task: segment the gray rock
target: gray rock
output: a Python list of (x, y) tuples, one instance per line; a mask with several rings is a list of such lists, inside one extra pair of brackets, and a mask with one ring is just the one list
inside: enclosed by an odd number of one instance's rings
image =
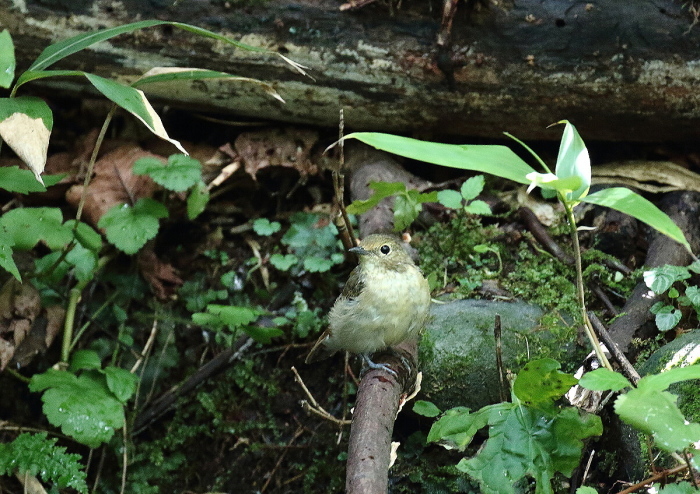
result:
[[(547, 346), (555, 341), (550, 332), (541, 327), (540, 322), (544, 312), (538, 307), (521, 302), (509, 302), (482, 300), (459, 300), (443, 304), (433, 304), (431, 311), (432, 317), (420, 344), (420, 357), (423, 374), (422, 390), (425, 398), (431, 401), (443, 410), (456, 406), (466, 406), (474, 410), (500, 401), (500, 387), (496, 363), (496, 346), (494, 336), (495, 315), (500, 313), (502, 330), (502, 351), (504, 367), (514, 373), (529, 360), (551, 355)], [(575, 329), (563, 328), (573, 334), (568, 340), (575, 347)]]

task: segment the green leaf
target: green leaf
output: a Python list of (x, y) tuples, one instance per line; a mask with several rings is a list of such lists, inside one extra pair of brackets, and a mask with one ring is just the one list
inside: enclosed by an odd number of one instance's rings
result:
[(560, 371), (560, 363), (553, 359), (546, 358), (529, 362), (518, 374), (513, 385), (513, 391), (518, 398), (528, 405), (550, 407), (554, 401), (564, 395), (578, 381), (575, 377)]
[(46, 187), (36, 180), (35, 176), (30, 170), (20, 169), (16, 166), (9, 166), (7, 167), (0, 167), (0, 187), (10, 192), (14, 192), (23, 194), (27, 194), (31, 192), (46, 192)]
[(109, 389), (120, 402), (125, 403), (129, 400), (134, 393), (138, 382), (138, 377), (134, 374), (124, 369), (118, 367), (108, 366), (103, 371), (105, 376), (107, 385)]
[(638, 383), (638, 387), (619, 397), (615, 403), (615, 409), (622, 420), (643, 432), (652, 435), (660, 448), (670, 452), (683, 450), (690, 444), (700, 440), (700, 424), (687, 421), (676, 405), (677, 396), (665, 391), (671, 384), (681, 381), (700, 378), (700, 364), (690, 366), (673, 368), (658, 374), (643, 377)]
[(94, 275), (98, 265), (98, 258), (96, 253), (87, 249), (80, 244), (76, 244), (66, 255), (65, 260), (68, 264), (74, 268), (74, 276), (80, 281), (90, 281)]
[(59, 208), (21, 208), (10, 210), (0, 218), (0, 225), (4, 227), (10, 240), (14, 243), (14, 248), (18, 250), (31, 250), (38, 242), (42, 241), (52, 250), (58, 250), (67, 245), (73, 238), (72, 231), (63, 225), (63, 215)]
[(676, 404), (677, 396), (665, 391), (661, 391), (654, 389), (644, 389), (640, 387), (618, 397), (614, 406), (616, 412), (622, 420), (644, 433), (652, 435), (658, 447), (669, 452), (679, 451), (700, 440), (700, 424), (688, 422), (678, 408)]
[(477, 175), (479, 176), (472, 177), (466, 180), (462, 185), (460, 191), (462, 196), (466, 201), (470, 201), (476, 198), (483, 190), (485, 183), (484, 175)]
[(259, 218), (253, 221), (253, 229), (258, 235), (263, 236), (269, 236), (281, 230), (281, 224), (276, 221), (270, 222), (270, 220), (266, 218)]
[(207, 312), (216, 316), (225, 324), (232, 328), (248, 325), (257, 320), (260, 315), (264, 314), (264, 311), (247, 307), (232, 306), (213, 304), (207, 305)]
[(312, 273), (317, 272), (325, 272), (329, 271), (334, 264), (333, 260), (313, 255), (303, 257), (303, 266), (305, 270)]
[(79, 370), (86, 369), (101, 369), (101, 360), (96, 351), (90, 350), (78, 350), (73, 353), (69, 370), (74, 373)]
[(528, 188), (528, 194), (535, 186), (542, 188), (543, 192), (549, 190), (559, 192), (566, 197), (569, 197), (573, 191), (577, 190), (581, 186), (581, 181), (580, 177), (576, 176), (561, 178), (554, 174), (550, 173), (546, 173), (532, 172), (526, 176), (531, 182)]
[(62, 59), (101, 41), (104, 41), (118, 35), (130, 32), (139, 29), (162, 25), (169, 25), (202, 36), (214, 39), (248, 51), (275, 54), (287, 62), (295, 69), (303, 74), (302, 66), (278, 53), (269, 50), (248, 45), (228, 38), (214, 32), (184, 23), (153, 20), (145, 20), (116, 27), (78, 35), (51, 45), (44, 50), (29, 68), (29, 70), (42, 70)]
[(489, 423), (489, 418), (494, 410), (498, 413), (504, 413), (514, 405), (510, 403), (502, 403), (485, 407), (471, 414), (469, 409), (465, 407), (456, 407), (445, 412), (432, 426), (427, 438), (427, 442), (439, 442), (449, 449), (458, 449), (462, 451), (469, 445), (474, 435)]
[(655, 316), (655, 322), (659, 331), (668, 331), (676, 327), (682, 318), (682, 314), (680, 310), (667, 305), (658, 310)]
[(686, 289), (685, 294), (691, 304), (695, 306), (700, 306), (700, 288), (696, 286), (691, 286)]
[(295, 255), (291, 254), (284, 255), (277, 253), (272, 255), (269, 259), (271, 264), (276, 268), (282, 271), (288, 271), (291, 267), (297, 263), (299, 259)]
[(596, 490), (593, 488), (589, 486), (580, 486), (582, 487), (578, 487), (575, 493), (576, 494), (598, 494)]
[(164, 140), (168, 141), (184, 154), (188, 154), (179, 142), (169, 137), (159, 117), (142, 91), (90, 73), (84, 73), (88, 80), (92, 83), (94, 87), (110, 100), (136, 117), (154, 134)]
[(401, 195), (396, 197), (394, 203), (394, 231), (401, 231), (409, 227), (418, 216), (423, 206), (417, 201), (415, 195), (406, 195)]
[(271, 339), (277, 337), (284, 335), (284, 333), (281, 329), (274, 327), (250, 326), (243, 326), (243, 330), (257, 342), (263, 344), (267, 344), (271, 343)]
[(666, 265), (643, 272), (643, 278), (647, 287), (649, 287), (655, 294), (661, 294), (667, 291), (675, 282), (690, 278), (690, 274), (687, 267), (669, 265)]
[(514, 484), (524, 477), (531, 477), (536, 480), (536, 493), (552, 493), (551, 480), (557, 471), (568, 476), (579, 463), (584, 438), (602, 434), (602, 425), (599, 417), (594, 415), (580, 414), (573, 406), (553, 415), (531, 407), (514, 405), (509, 409), (489, 414), (489, 439), (474, 458), (461, 460), (456, 468), (467, 473), (481, 484), (481, 492), (502, 494), (515, 493)]
[(618, 391), (626, 387), (631, 387), (630, 382), (621, 374), (605, 368), (600, 368), (584, 374), (579, 381), (579, 385), (587, 389), (595, 391)]
[(112, 438), (115, 429), (123, 427), (125, 419), (123, 406), (107, 387), (104, 377), (97, 371), (83, 372), (80, 376), (64, 371), (49, 370), (44, 373), (33, 376), (29, 386), (32, 391), (39, 391), (46, 389), (42, 396), (44, 414), (52, 425), (60, 427), (63, 433), (92, 448), (96, 447)]
[(21, 276), (13, 259), (13, 253), (12, 246), (14, 245), (14, 241), (7, 234), (4, 226), (0, 222), (0, 266), (14, 276), (17, 280), (21, 282)]
[(560, 179), (567, 179), (571, 177), (578, 177), (580, 180), (580, 185), (571, 192), (566, 194), (566, 200), (571, 202), (581, 200), (588, 192), (591, 182), (591, 167), (589, 154), (583, 141), (574, 126), (565, 119), (557, 123), (566, 125), (562, 137), (559, 150), (555, 172), (556, 176)]
[(66, 447), (56, 446), (57, 438), (47, 439), (47, 433), (36, 434), (22, 433), (12, 443), (0, 444), (0, 475), (12, 475), (16, 474), (21, 477), (27, 474), (40, 477), (44, 482), (53, 482), (60, 488), (72, 488), (82, 494), (87, 494), (86, 475), (80, 462), (82, 456), (72, 453), (66, 453)]
[(479, 200), (475, 200), (464, 206), (465, 212), (476, 215), (488, 215), (492, 214), (491, 208), (486, 202)]
[(197, 160), (186, 155), (180, 154), (173, 154), (168, 159), (168, 164), (164, 165), (161, 160), (151, 157), (141, 158), (134, 163), (133, 172), (138, 175), (147, 174), (157, 183), (169, 190), (179, 192), (184, 191), (195, 185), (201, 181), (201, 163)]
[(423, 416), (432, 418), (438, 416), (441, 412), (437, 406), (431, 402), (423, 400), (416, 400), (413, 406), (413, 411), (418, 414)]
[(446, 190), (438, 191), (438, 202), (444, 206), (448, 208), (454, 209), (458, 209), (462, 207), (463, 196), (457, 191), (448, 189)]
[(14, 78), (16, 65), (14, 46), (9, 30), (4, 30), (0, 32), (0, 87), (6, 88), (10, 87)]
[(187, 209), (188, 219), (193, 220), (195, 219), (205, 210), (210, 198), (210, 194), (206, 184), (200, 181), (193, 188), (187, 198)]
[(525, 184), (531, 183), (525, 177), (534, 170), (506, 146), (488, 145), (457, 145), (429, 142), (389, 134), (360, 132), (350, 134), (344, 139), (357, 139), (378, 149), (409, 158), (443, 166), (487, 173)]
[[(696, 494), (699, 492), (696, 488), (692, 483), (688, 482), (680, 482), (682, 483), (668, 484), (662, 487), (658, 483), (653, 485), (654, 490), (653, 491), (659, 494)], [(652, 492), (652, 490), (648, 491)]]
[(107, 239), (115, 246), (127, 254), (134, 254), (149, 240), (155, 237), (158, 231), (159, 225), (158, 219), (168, 217), (168, 212), (164, 205), (159, 202), (149, 198), (140, 198), (133, 207), (125, 204), (112, 207), (99, 220), (98, 227), (105, 228)]
[(580, 199), (581, 201), (611, 208), (631, 216), (647, 224), (661, 233), (678, 242), (685, 247), (688, 251), (692, 253), (690, 246), (683, 233), (679, 227), (671, 220), (671, 218), (646, 199), (628, 189), (620, 187), (611, 187), (613, 188), (604, 189)]
[(23, 96), (14, 98), (0, 98), (0, 136), (30, 169), (34, 173), (36, 180), (43, 184), (41, 177), (47, 158), (49, 140), (53, 125), (53, 117), (49, 106), (42, 100), (35, 97)]
[(65, 227), (73, 231), (76, 239), (84, 248), (97, 253), (102, 249), (102, 236), (94, 230), (90, 225), (79, 221), (76, 228), (76, 220), (69, 220), (65, 222)]

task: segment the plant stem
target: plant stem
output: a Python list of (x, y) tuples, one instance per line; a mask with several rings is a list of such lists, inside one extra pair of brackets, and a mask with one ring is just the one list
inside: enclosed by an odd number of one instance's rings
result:
[(571, 203), (566, 201), (562, 194), (560, 194), (560, 200), (564, 206), (569, 224), (574, 250), (576, 273), (577, 298), (585, 332), (593, 348), (600, 363), (607, 369), (612, 370), (612, 367), (604, 353), (599, 341), (588, 317), (585, 302), (585, 291), (583, 279), (581, 253), (575, 218), (573, 212), (573, 207)]

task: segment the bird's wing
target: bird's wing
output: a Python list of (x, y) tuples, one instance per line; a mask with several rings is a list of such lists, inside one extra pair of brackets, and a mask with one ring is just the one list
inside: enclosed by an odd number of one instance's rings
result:
[(361, 275), (361, 270), (358, 265), (350, 274), (348, 279), (339, 298), (347, 299), (348, 300), (352, 300), (359, 296), (359, 294), (363, 291), (365, 284), (363, 277)]

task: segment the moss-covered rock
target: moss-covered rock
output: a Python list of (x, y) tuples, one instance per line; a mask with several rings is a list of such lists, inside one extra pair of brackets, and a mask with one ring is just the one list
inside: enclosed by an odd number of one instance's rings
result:
[[(496, 360), (496, 345), (494, 335), (494, 323), (496, 314), (500, 314), (502, 331), (502, 356), (505, 369), (515, 372), (529, 360), (554, 354), (560, 357), (575, 347), (575, 329), (559, 322), (559, 327), (553, 328), (554, 323), (539, 307), (521, 302), (511, 302), (480, 300), (459, 300), (441, 305), (434, 304), (431, 311), (432, 317), (421, 343), (420, 352), (421, 366), (424, 376), (422, 389), (425, 396), (443, 410), (455, 406), (466, 406), (474, 410), (500, 401), (499, 382)], [(566, 331), (568, 338), (561, 337)]]

